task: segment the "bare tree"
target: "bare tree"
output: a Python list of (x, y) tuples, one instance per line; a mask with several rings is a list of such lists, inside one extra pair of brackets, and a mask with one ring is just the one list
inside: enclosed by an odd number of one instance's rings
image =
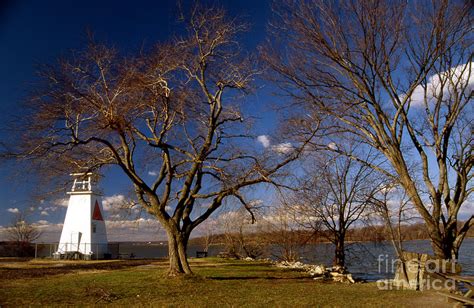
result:
[(403, 251), (403, 242), (407, 236), (402, 232), (402, 227), (412, 223), (419, 218), (411, 212), (415, 211), (410, 201), (407, 197), (406, 192), (401, 190), (396, 183), (385, 183), (379, 191), (377, 195), (375, 195), (369, 200), (373, 213), (377, 216), (382, 219), (385, 227), (385, 233), (391, 241), (398, 259), (400, 261), (397, 265), (399, 268), (400, 278), (404, 280), (408, 283), (407, 265)]
[(248, 215), (246, 209), (242, 208), (241, 209), (224, 213), (218, 218), (218, 224), (223, 236), (225, 247), (225, 253), (230, 257), (239, 258), (243, 258), (247, 257), (254, 258), (261, 256), (265, 251), (266, 243), (259, 238), (258, 235), (259, 226), (255, 223), (255, 219)]
[(286, 202), (288, 200), (280, 200), (282, 201), (280, 206), (273, 207), (270, 212), (266, 217), (263, 222), (264, 223), (263, 234), (267, 243), (270, 244), (269, 251), (275, 257), (281, 260), (291, 262), (299, 261), (301, 253), (306, 245), (315, 235), (314, 228), (311, 233), (301, 227), (301, 221), (302, 219), (306, 220), (307, 216), (301, 217), (301, 211), (292, 202), (291, 204)]
[[(337, 127), (334, 131), (359, 140), (386, 157), (387, 164), (370, 166), (386, 176), (395, 180), (402, 186), (427, 226), (434, 253), (440, 258), (457, 259), (460, 246), (474, 220), (472, 215), (462, 225), (458, 225), (458, 213), (474, 189), (472, 185), (473, 148), (472, 59), (472, 2), (461, 1), (356, 1), (294, 0), (276, 8), (277, 20), (273, 25), (276, 31), (266, 51), (265, 57), (282, 89), (294, 99), (317, 114), (329, 117)], [(353, 159), (371, 165), (363, 159), (334, 147), (332, 151), (348, 155)], [(319, 142), (314, 146), (327, 148), (327, 143)]]
[(24, 211), (19, 211), (15, 216), (10, 226), (5, 229), (10, 240), (14, 242), (16, 251), (15, 254), (21, 256), (28, 256), (31, 252), (31, 243), (38, 239), (42, 233), (36, 226), (29, 222), (27, 213)]
[(385, 232), (392, 243), (398, 258), (403, 261), (403, 243), (407, 236), (407, 234), (403, 234), (403, 227), (412, 224), (421, 218), (416, 215), (416, 214), (412, 204), (407, 196), (406, 192), (402, 190), (399, 186), (393, 183), (387, 183), (382, 185), (381, 189), (369, 201), (373, 213), (382, 220), (385, 228)]
[(201, 236), (197, 239), (199, 239), (199, 243), (203, 248), (204, 253), (209, 251), (209, 247), (216, 242), (217, 236), (216, 231), (217, 233), (217, 221), (208, 219), (198, 227), (201, 233)]
[(302, 176), (303, 180), (299, 189), (295, 194), (295, 198), (299, 201), (298, 206), (301, 217), (312, 217), (311, 221), (303, 225), (321, 230), (320, 234), (326, 237), (335, 247), (334, 266), (345, 267), (345, 243), (348, 230), (363, 219), (367, 214), (368, 203), (378, 191), (381, 183), (376, 177), (377, 173), (367, 165), (359, 163), (343, 155), (322, 155), (321, 152), (317, 163), (312, 163), (312, 167)]
[(304, 145), (300, 143), (283, 156), (270, 153), (254, 155), (251, 150), (254, 142), (240, 110), (243, 95), (252, 90), (251, 83), (258, 71), (252, 58), (241, 51), (238, 41), (240, 35), (248, 29), (246, 25), (228, 17), (223, 10), (197, 7), (189, 15), (183, 16), (186, 33), (168, 42), (158, 44), (149, 52), (143, 51), (137, 56), (122, 56), (113, 48), (92, 42), (86, 50), (74, 53), (71, 57), (43, 70), (43, 85), (27, 104), (27, 115), (21, 123), (24, 133), (20, 152), (43, 169), (64, 173), (72, 168), (81, 171), (96, 170), (109, 165), (116, 165), (132, 182), (137, 200), (141, 207), (160, 222), (167, 233), (170, 265), (169, 275), (192, 274), (187, 258), (187, 244), (191, 232), (219, 208), (227, 198), (234, 198), (250, 211), (243, 193), (246, 187), (260, 183), (273, 183), (280, 169), (299, 156)]

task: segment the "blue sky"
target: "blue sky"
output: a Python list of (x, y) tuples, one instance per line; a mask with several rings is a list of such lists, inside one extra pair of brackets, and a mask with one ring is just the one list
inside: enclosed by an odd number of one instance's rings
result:
[[(177, 11), (176, 1), (167, 0), (149, 1), (137, 0), (132, 2), (115, 0), (94, 1), (90, 0), (75, 1), (47, 0), (42, 1), (26, 0), (20, 1), (0, 0), (0, 141), (9, 139), (10, 134), (1, 128), (8, 127), (8, 123), (14, 116), (18, 116), (19, 105), (34, 83), (36, 67), (40, 64), (53, 63), (58, 57), (84, 45), (86, 29), (90, 29), (98, 40), (112, 44), (124, 52), (138, 50), (142, 45), (149, 46), (155, 42), (165, 40), (172, 36), (175, 30)], [(66, 206), (63, 199), (67, 196), (58, 196), (41, 204), (30, 197), (38, 185), (48, 185), (36, 182), (24, 169), (19, 170), (14, 163), (0, 164), (0, 226), (9, 224), (14, 216), (14, 209), (35, 207), (30, 219), (47, 227), (53, 236), (47, 240), (55, 240), (54, 236), (59, 237), (60, 223), (64, 218)], [(239, 17), (251, 24), (251, 30), (243, 42), (247, 50), (252, 51), (265, 39), (265, 28), (271, 14), (270, 1), (230, 0), (216, 0), (212, 3), (218, 3), (227, 9), (231, 16)], [(271, 135), (276, 131), (277, 115), (271, 110), (276, 99), (270, 95), (271, 89), (263, 88), (256, 94), (248, 97), (249, 103), (246, 112), (258, 117), (254, 130), (255, 135)], [(106, 204), (121, 200), (130, 190), (129, 180), (116, 169), (111, 169), (101, 183)], [(272, 192), (264, 188), (256, 188), (252, 194), (252, 198), (271, 201)], [(268, 140), (274, 145), (275, 141), (262, 138), (255, 142), (255, 146), (267, 145)], [(191, 1), (184, 1), (185, 8)], [(152, 223), (150, 230), (157, 227)], [(115, 215), (107, 210), (109, 216)], [(137, 237), (143, 241), (148, 238)]]
[[(137, 50), (143, 45), (148, 46), (157, 41), (165, 40), (171, 36), (176, 28), (177, 5), (175, 1), (166, 0), (154, 1), (94, 1), (90, 0), (76, 1), (51, 0), (47, 1), (0, 1), (0, 122), (2, 127), (16, 116), (19, 105), (28, 94), (28, 90), (35, 83), (36, 69), (39, 64), (52, 63), (60, 56), (84, 45), (86, 29), (92, 30), (98, 40), (112, 44), (124, 52)], [(60, 197), (42, 204), (30, 198), (37, 185), (45, 185), (35, 181), (22, 170), (19, 177), (17, 165), (11, 163), (0, 165), (0, 226), (9, 224), (14, 216), (13, 209), (35, 207), (30, 220), (52, 223), (61, 222), (65, 214), (65, 206), (56, 206), (61, 203)], [(266, 24), (271, 13), (270, 1), (239, 1), (224, 0), (214, 2), (226, 8), (232, 16), (240, 17), (251, 24), (251, 32), (243, 43), (248, 50), (253, 50), (264, 40)], [(270, 134), (274, 128), (275, 116), (270, 107), (272, 100), (265, 89), (256, 95), (250, 97), (252, 109), (247, 111), (260, 117), (255, 128), (257, 134)], [(112, 169), (101, 183), (105, 198), (111, 198), (126, 194), (129, 189), (129, 182), (118, 170)], [(8, 140), (10, 134), (4, 130), (0, 130), (0, 140)], [(265, 194), (266, 190), (257, 190), (256, 196)], [(185, 8), (190, 1), (184, 1)]]

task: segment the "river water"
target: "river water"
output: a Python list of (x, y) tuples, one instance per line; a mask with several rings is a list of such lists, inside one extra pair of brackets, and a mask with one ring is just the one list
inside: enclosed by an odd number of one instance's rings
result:
[[(353, 243), (347, 244), (346, 261), (348, 269), (356, 277), (372, 281), (379, 279), (393, 278), (396, 265), (395, 253), (391, 243), (387, 242), (375, 243)], [(167, 247), (165, 243), (119, 243), (119, 251), (121, 255), (128, 256), (132, 254), (137, 258), (159, 258), (167, 256)], [(334, 249), (332, 244), (310, 244), (302, 248), (300, 252), (301, 260), (304, 263), (332, 265)], [(474, 238), (466, 238), (463, 243), (460, 253), (459, 262), (462, 267), (462, 275), (474, 275)], [(429, 240), (404, 241), (404, 250), (413, 252), (433, 254)], [(209, 256), (216, 256), (224, 248), (221, 246), (211, 246), (209, 249)], [(188, 250), (188, 255), (193, 258), (197, 251), (202, 250), (202, 247), (191, 245)]]
[[(362, 278), (371, 281), (381, 279), (393, 278), (396, 267), (396, 255), (393, 246), (388, 242), (380, 243), (351, 243), (347, 248), (346, 264), (349, 270), (356, 277)], [(322, 263), (330, 266), (333, 259), (333, 246), (330, 244), (317, 244), (306, 248), (306, 253), (303, 260), (309, 263)], [(474, 238), (466, 238), (463, 243), (459, 255), (459, 262), (462, 267), (462, 275), (474, 275)], [(430, 241), (425, 240), (404, 241), (404, 250), (412, 252), (432, 254)]]

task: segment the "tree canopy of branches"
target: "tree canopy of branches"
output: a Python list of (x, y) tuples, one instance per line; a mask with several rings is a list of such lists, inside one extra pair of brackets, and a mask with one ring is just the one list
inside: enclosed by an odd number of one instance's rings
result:
[[(187, 244), (191, 231), (218, 209), (229, 196), (250, 210), (242, 192), (245, 187), (263, 182), (272, 183), (280, 168), (297, 158), (303, 149), (299, 147), (284, 155), (254, 155), (247, 143), (253, 142), (244, 121), (240, 106), (244, 94), (252, 90), (252, 82), (258, 71), (252, 58), (241, 51), (238, 41), (239, 35), (247, 30), (246, 24), (227, 17), (223, 10), (197, 7), (189, 14), (184, 16), (185, 34), (168, 42), (158, 44), (149, 52), (123, 56), (115, 49), (92, 41), (86, 49), (75, 53), (70, 57), (42, 70), (43, 85), (27, 103), (28, 115), (20, 124), (24, 133), (19, 152), (26, 158), (46, 169), (60, 172), (96, 170), (109, 165), (117, 166), (132, 182), (139, 204), (162, 224), (168, 236), (170, 266), (169, 275), (192, 274), (186, 256)], [(156, 175), (152, 182), (148, 173)]]
[(38, 239), (41, 235), (41, 231), (36, 227), (29, 222), (28, 221), (25, 213), (21, 212), (16, 214), (10, 227), (6, 228), (9, 236), (9, 239), (18, 243), (22, 243), (29, 244), (34, 241)]
[(259, 217), (259, 211), (255, 211), (255, 215), (251, 217), (242, 207), (240, 210), (225, 213), (219, 216), (217, 223), (219, 229), (222, 233), (223, 242), (225, 247), (224, 254), (229, 257), (241, 259), (249, 257), (254, 258), (260, 257), (265, 251), (267, 245), (265, 241), (258, 237), (260, 227), (258, 224), (254, 224), (254, 220), (252, 217)]
[[(294, 0), (277, 7), (274, 36), (265, 57), (282, 89), (294, 99), (316, 114), (329, 117), (337, 127), (336, 131), (348, 138), (357, 139), (387, 158), (387, 164), (371, 164), (361, 158), (346, 152), (352, 159), (366, 163), (384, 175), (395, 179), (402, 187), (426, 224), (436, 256), (449, 259), (456, 258), (463, 239), (474, 220), (472, 215), (461, 225), (458, 221), (459, 212), (473, 191), (472, 180), (473, 153), (472, 54), (472, 1), (388, 1), (383, 0), (359, 1)], [(327, 144), (319, 143), (314, 145), (328, 149)], [(331, 147), (333, 151), (343, 153), (338, 147)]]
[(369, 200), (371, 210), (375, 215), (375, 219), (381, 218), (384, 223), (385, 234), (392, 243), (398, 258), (403, 261), (403, 241), (408, 237), (407, 230), (403, 230), (403, 227), (410, 225), (414, 226), (414, 222), (420, 219), (413, 213), (415, 210), (407, 197), (406, 192), (398, 187), (398, 185), (393, 183), (386, 183), (381, 186), (378, 193)]
[(299, 261), (305, 251), (305, 246), (314, 238), (319, 229), (308, 230), (301, 228), (301, 211), (298, 211), (296, 207), (288, 203), (288, 198), (280, 198), (279, 204), (272, 206), (266, 214), (262, 223), (263, 227), (261, 231), (262, 240), (269, 244), (268, 252), (272, 257), (282, 261), (293, 262)]
[(337, 154), (324, 155), (320, 152), (319, 161), (312, 164), (312, 168), (305, 172), (299, 188), (294, 194), (296, 207), (300, 217), (300, 222), (303, 227), (327, 236), (328, 240), (335, 245), (334, 266), (345, 267), (345, 243), (348, 230), (367, 216), (370, 202), (378, 192), (383, 180), (377, 179), (375, 175), (375, 171), (368, 166), (353, 160), (346, 156)]

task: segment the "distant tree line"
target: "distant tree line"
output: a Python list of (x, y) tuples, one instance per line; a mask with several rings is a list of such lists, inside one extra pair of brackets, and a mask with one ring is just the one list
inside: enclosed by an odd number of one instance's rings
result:
[[(316, 234), (312, 231), (304, 230), (274, 231), (270, 230), (262, 230), (253, 232), (240, 232), (218, 233), (190, 239), (190, 245), (202, 247), (206, 251), (212, 246), (218, 246), (223, 256), (240, 259), (249, 257), (254, 258), (265, 256), (266, 257), (273, 257), (279, 260), (290, 261), (297, 261), (302, 257), (301, 252), (305, 251), (304, 246), (310, 244), (332, 243), (327, 239), (333, 234), (329, 231), (321, 231)], [(386, 227), (382, 225), (370, 226), (356, 227), (348, 231), (345, 239), (347, 243), (355, 242), (372, 243), (378, 244), (391, 241), (391, 235), (386, 232)], [(403, 241), (422, 240), (429, 240), (429, 235), (425, 225), (421, 223), (400, 226), (403, 236)], [(468, 232), (467, 237), (474, 237), (474, 230)]]

